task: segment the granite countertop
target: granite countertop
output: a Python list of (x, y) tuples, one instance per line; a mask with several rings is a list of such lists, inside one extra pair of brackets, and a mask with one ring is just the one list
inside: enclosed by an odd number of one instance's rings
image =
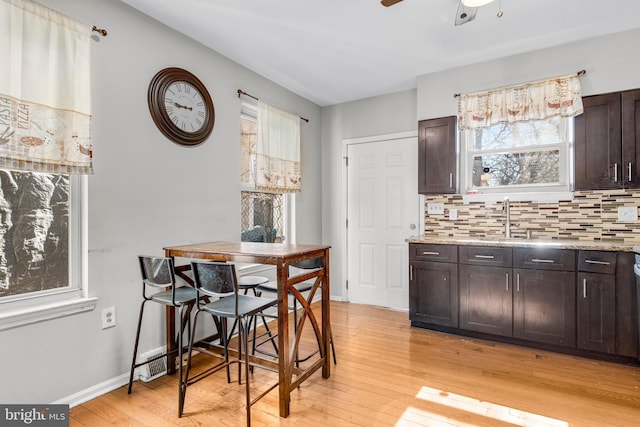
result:
[(533, 247), (562, 249), (585, 250), (613, 251), (620, 252), (631, 252), (640, 253), (640, 245), (635, 245), (627, 243), (569, 240), (543, 239), (534, 239), (487, 237), (442, 237), (414, 236), (406, 240), (410, 243), (441, 244), (483, 246), (514, 247)]

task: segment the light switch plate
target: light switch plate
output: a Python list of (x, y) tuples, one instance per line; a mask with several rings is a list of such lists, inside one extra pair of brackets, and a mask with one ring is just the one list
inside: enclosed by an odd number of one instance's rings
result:
[(638, 219), (638, 214), (637, 207), (633, 206), (622, 206), (618, 208), (618, 222), (636, 222)]
[(427, 213), (431, 215), (444, 215), (444, 203), (427, 202)]

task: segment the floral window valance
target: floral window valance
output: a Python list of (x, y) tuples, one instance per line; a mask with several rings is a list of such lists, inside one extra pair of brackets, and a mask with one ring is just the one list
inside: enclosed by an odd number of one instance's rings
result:
[(468, 129), (485, 128), (500, 123), (511, 123), (545, 119), (556, 116), (571, 117), (581, 114), (583, 109), (579, 79), (577, 75), (561, 77), (509, 87), (505, 87), (477, 93), (461, 95), (458, 104), (458, 125), (461, 130)]
[(301, 188), (300, 155), (300, 118), (294, 115), (276, 108), (258, 100), (257, 107), (257, 131), (256, 162), (255, 175), (254, 179), (256, 190), (279, 193), (292, 192), (299, 192)]
[(64, 174), (93, 174), (91, 137), (90, 46), (92, 28), (30, 0), (0, 0), (0, 168)]

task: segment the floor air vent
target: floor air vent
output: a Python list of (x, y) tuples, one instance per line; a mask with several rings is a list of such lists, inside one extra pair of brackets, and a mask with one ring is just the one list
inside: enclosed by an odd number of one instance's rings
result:
[[(161, 376), (166, 374), (167, 370), (166, 361), (166, 357), (162, 357), (141, 367), (140, 378), (144, 382), (148, 382), (153, 380)], [(163, 354), (162, 352), (152, 351), (153, 352), (148, 352), (140, 356), (140, 361), (150, 360), (158, 356)]]

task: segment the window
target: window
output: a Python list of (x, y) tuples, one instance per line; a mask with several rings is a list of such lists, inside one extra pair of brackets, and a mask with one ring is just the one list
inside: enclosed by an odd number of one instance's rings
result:
[(573, 119), (557, 117), (547, 119), (513, 123), (499, 123), (486, 128), (468, 129), (462, 132), (462, 175), (463, 192), (469, 194), (552, 192), (570, 191), (570, 150), (573, 140)]
[(257, 128), (256, 109), (254, 104), (243, 103), (241, 114), (241, 196), (241, 241), (266, 242), (271, 243), (285, 241), (285, 216), (287, 199), (293, 197), (280, 193), (256, 191), (254, 181), (256, 162)]
[(60, 175), (2, 170), (0, 174), (3, 184), (0, 199), (0, 298), (20, 296), (29, 293), (63, 288), (69, 286), (69, 264), (68, 260), (69, 246), (69, 175)]
[(0, 330), (94, 309), (96, 298), (87, 298), (86, 280), (87, 268), (86, 240), (87, 176), (49, 174), (21, 171), (0, 170), (0, 304)]

